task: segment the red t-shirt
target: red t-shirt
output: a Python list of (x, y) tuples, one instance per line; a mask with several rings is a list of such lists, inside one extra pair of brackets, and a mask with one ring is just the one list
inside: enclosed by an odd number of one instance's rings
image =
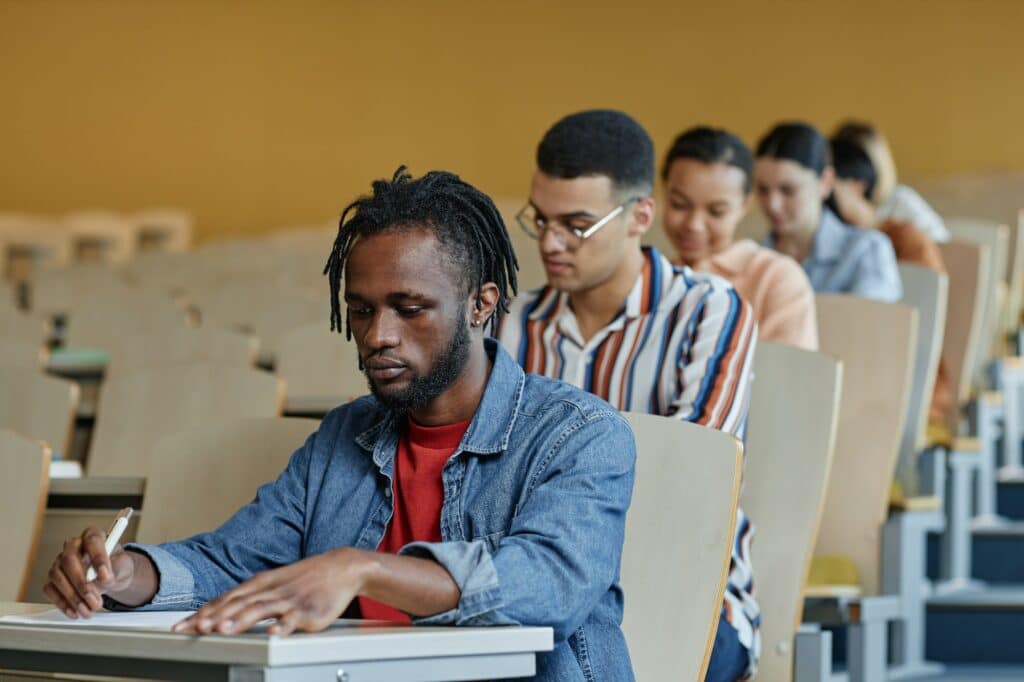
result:
[[(441, 542), (440, 517), (443, 501), (442, 469), (459, 444), (471, 421), (433, 427), (420, 426), (409, 417), (405, 432), (399, 440), (395, 461), (393, 484), (394, 512), (377, 551), (394, 554), (405, 545), (415, 541)], [(409, 615), (368, 598), (359, 597), (359, 605), (364, 619), (410, 622)]]

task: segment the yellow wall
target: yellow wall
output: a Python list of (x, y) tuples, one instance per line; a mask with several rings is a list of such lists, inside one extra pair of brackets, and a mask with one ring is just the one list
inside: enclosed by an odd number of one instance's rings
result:
[(523, 196), (536, 142), (548, 125), (568, 111), (597, 106), (623, 107), (648, 127), (661, 152), (678, 130), (700, 121), (726, 125), (751, 141), (781, 117), (802, 117), (826, 128), (850, 113), (873, 119), (887, 129), (904, 175), (922, 176), (981, 169), (1024, 167), (1024, 3), (1019, 0), (865, 0), (840, 3), (625, 0), (610, 2), (471, 1), (286, 2), (6, 0), (0, 7), (0, 210), (62, 211), (91, 206), (129, 210), (155, 203), (190, 207), (198, 218), (200, 238), (328, 218), (376, 178), (407, 162), (416, 173), (433, 168), (450, 168), (494, 195)]

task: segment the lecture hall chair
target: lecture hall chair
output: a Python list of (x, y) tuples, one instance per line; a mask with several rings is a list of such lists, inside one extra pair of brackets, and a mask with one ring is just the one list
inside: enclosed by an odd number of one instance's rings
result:
[(139, 336), (167, 331), (173, 333), (187, 326), (186, 314), (170, 295), (127, 287), (121, 290), (113, 290), (82, 298), (73, 309), (68, 312), (63, 344), (70, 349), (91, 348), (103, 350), (113, 355), (126, 346), (135, 345)]
[(33, 314), (43, 317), (65, 316), (75, 310), (83, 300), (98, 296), (116, 295), (129, 289), (129, 284), (120, 272), (106, 263), (89, 263), (87, 264), (74, 264), (60, 268), (35, 270), (29, 282), (29, 307)]
[(29, 279), (36, 269), (66, 266), (71, 260), (71, 241), (55, 222), (40, 216), (15, 213), (0, 213), (0, 279), (15, 282)]
[(309, 414), (322, 414), (368, 391), (366, 378), (359, 368), (358, 352), (354, 341), (347, 340), (344, 333), (332, 332), (327, 321), (323, 320), (295, 328), (281, 336), (275, 371), (286, 383), (286, 409), (288, 413)]
[(278, 355), (281, 337), (298, 326), (319, 321), (326, 324), (329, 319), (329, 300), (325, 290), (318, 291), (313, 289), (276, 283), (264, 279), (229, 282), (189, 292), (202, 325), (239, 330), (256, 336), (260, 339), (261, 351), (269, 363)]
[(826, 605), (858, 603), (860, 621), (848, 623), (847, 655), (851, 682), (883, 679), (886, 647), (885, 634), (888, 622), (906, 619), (900, 596), (882, 596), (882, 527), (888, 515), (890, 491), (908, 411), (918, 335), (918, 313), (912, 306), (896, 303), (884, 303), (849, 295), (821, 294), (815, 296), (819, 330), (819, 350), (842, 361), (844, 369), (835, 451), (826, 491), (825, 505), (812, 563), (811, 577), (804, 596)]
[[(275, 479), (286, 467), (291, 456), (319, 426), (319, 420), (311, 419), (270, 417), (266, 418), (230, 419), (199, 425), (186, 425), (158, 441), (153, 447), (147, 461), (146, 473), (147, 481), (145, 512), (140, 520), (137, 537), (140, 542), (157, 543), (185, 538), (200, 532), (215, 529), (240, 508), (254, 499), (258, 487)], [(186, 498), (191, 504), (181, 505)]]
[(1010, 257), (1009, 243), (1010, 233), (1007, 226), (992, 221), (970, 218), (946, 218), (945, 221), (954, 241), (988, 246), (991, 252), (991, 266), (988, 270), (984, 291), (981, 351), (975, 363), (973, 381), (978, 387), (988, 386), (988, 365), (993, 359), (1005, 354), (1005, 345), (1001, 339), (1003, 307), (1008, 295), (1006, 279)]
[(19, 338), (0, 335), (0, 368), (6, 367), (29, 368), (43, 371), (50, 354), (42, 343), (35, 343)]
[(149, 368), (186, 365), (200, 363), (245, 368), (254, 368), (259, 352), (259, 341), (256, 337), (229, 330), (209, 327), (191, 327), (183, 325), (169, 326), (154, 330), (145, 330), (133, 335), (128, 342), (116, 344), (110, 351), (108, 364), (105, 373), (106, 378)]
[(825, 492), (834, 451), (843, 370), (841, 362), (825, 354), (772, 343), (759, 343), (754, 357), (754, 380), (751, 390), (744, 477), (741, 504), (755, 526), (754, 553), (756, 585), (771, 587), (756, 592), (762, 616), (762, 653), (758, 668), (758, 678), (780, 682), (794, 679), (795, 640), (802, 616), (803, 596), (824, 504)]
[(635, 485), (627, 518), (621, 570), (621, 584), (626, 596), (623, 629), (638, 680), (703, 680), (711, 656), (730, 562), (742, 467), (742, 445), (738, 440), (720, 431), (657, 415), (624, 413), (635, 434), (637, 455)]
[(272, 374), (252, 369), (205, 364), (152, 368), (112, 376), (100, 389), (96, 424), (85, 467), (89, 476), (145, 476), (148, 455), (160, 437), (182, 427), (244, 417), (271, 417), (283, 414), (284, 383)]
[(134, 247), (136, 253), (155, 252), (183, 252), (188, 250), (192, 243), (193, 220), (191, 215), (184, 210), (171, 208), (153, 208), (126, 216), (132, 227), (136, 241)]
[(926, 594), (922, 586), (926, 571), (926, 546), (928, 533), (943, 531), (942, 496), (922, 494), (917, 474), (922, 454), (928, 446), (927, 423), (936, 376), (943, 345), (948, 299), (949, 275), (911, 264), (899, 264), (900, 274), (903, 285), (902, 303), (913, 307), (918, 312), (919, 326), (906, 423), (903, 430), (893, 492), (890, 498), (890, 515), (883, 528), (882, 593), (902, 595), (905, 618), (895, 623), (892, 658), (905, 674), (923, 674), (937, 669), (924, 660), (924, 623)]
[(127, 262), (135, 253), (137, 241), (136, 227), (128, 218), (111, 211), (91, 209), (68, 213), (59, 220), (61, 227), (71, 240), (73, 263), (95, 263), (118, 264)]
[(36, 440), (5, 428), (0, 428), (0, 471), (5, 472), (0, 478), (0, 497), (4, 505), (4, 522), (0, 528), (0, 543), (5, 556), (0, 564), (0, 602), (22, 601), (26, 595), (31, 567), (37, 552), (49, 485), (49, 468), (51, 453), (48, 447)]
[(72, 382), (43, 374), (39, 367), (20, 367), (0, 366), (0, 420), (0, 428), (13, 430), (31, 438), (45, 442), (56, 458), (62, 456), (66, 457), (70, 450), (76, 413), (80, 394), (78, 385)]
[[(1010, 340), (1015, 334), (1015, 323), (1011, 330), (1006, 323), (1007, 318), (1020, 316), (1006, 313), (1009, 306), (1019, 306), (1021, 292), (1019, 286), (1015, 289), (1008, 288), (1020, 274), (1013, 272), (1021, 245), (1017, 243), (1010, 250), (1011, 238), (1016, 236), (1017, 224), (1012, 231), (1005, 225), (992, 221), (974, 218), (949, 218), (947, 223), (955, 240), (970, 243), (988, 245), (992, 251), (995, 268), (989, 271), (986, 292), (981, 352), (978, 358), (975, 382), (980, 391), (991, 387), (1002, 402), (1002, 455), (1003, 465), (998, 477), (1003, 480), (1024, 480), (1024, 459), (1021, 442), (1024, 437), (1024, 418), (1021, 392), (1024, 388), (1024, 359), (1010, 356)], [(978, 522), (985, 525), (999, 525), (1002, 520), (996, 516), (994, 505), (995, 480), (991, 474), (995, 467), (995, 457), (986, 455), (980, 465), (979, 486), (984, 485), (985, 491), (979, 489)]]
[[(949, 294), (942, 356), (952, 384), (954, 404), (945, 424), (931, 426), (931, 442), (943, 447), (927, 451), (922, 482), (926, 492), (943, 498), (947, 521), (942, 540), (942, 556), (938, 591), (954, 590), (970, 584), (970, 530), (973, 500), (982, 518), (995, 516), (996, 443), (1004, 409), (1002, 394), (995, 391), (979, 391), (975, 386), (975, 368), (980, 366), (985, 347), (983, 343), (987, 290), (991, 283), (992, 249), (989, 244), (952, 241), (939, 245), (949, 278)], [(970, 416), (970, 428), (963, 428), (964, 415)]]
[(897, 468), (897, 479), (903, 498), (912, 498), (920, 493), (918, 482), (918, 456), (928, 444), (927, 431), (930, 407), (943, 346), (949, 291), (949, 277), (944, 273), (908, 263), (899, 263), (899, 270), (903, 288), (902, 302), (915, 308), (919, 316), (918, 350), (916, 354), (907, 421), (904, 429)]
[(1010, 222), (1010, 235), (1009, 252), (1006, 276), (1008, 291), (1006, 303), (1003, 313), (1002, 326), (1005, 334), (1012, 335), (1014, 343), (1011, 349), (1018, 355), (1024, 352), (1016, 338), (1021, 327), (1021, 311), (1024, 304), (1024, 209), (1017, 211), (1016, 220)]
[(140, 288), (169, 294), (187, 303), (187, 290), (192, 283), (203, 280), (206, 275), (204, 261), (194, 255), (193, 251), (182, 252), (150, 250), (138, 253), (123, 268), (124, 277), (129, 283)]
[(0, 366), (41, 367), (48, 354), (46, 342), (50, 334), (50, 325), (43, 320), (24, 313), (5, 300), (0, 299)]

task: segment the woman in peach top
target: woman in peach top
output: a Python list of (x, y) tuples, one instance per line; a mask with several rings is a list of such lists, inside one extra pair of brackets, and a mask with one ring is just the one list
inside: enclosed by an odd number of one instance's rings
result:
[(677, 253), (674, 262), (721, 276), (730, 282), (740, 295), (752, 305), (758, 320), (758, 340), (787, 344), (816, 351), (818, 342), (813, 292), (809, 281), (801, 266), (790, 258), (748, 239), (734, 241), (736, 227), (749, 209), (753, 159), (750, 151), (739, 138), (724, 130), (698, 127), (682, 133), (674, 142), (666, 157), (662, 171), (665, 188), (663, 226)]

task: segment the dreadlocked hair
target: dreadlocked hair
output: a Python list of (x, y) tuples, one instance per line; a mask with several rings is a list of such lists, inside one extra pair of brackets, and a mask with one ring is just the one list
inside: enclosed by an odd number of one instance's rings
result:
[[(331, 296), (331, 331), (342, 331), (340, 289), (347, 261), (358, 238), (387, 231), (428, 228), (433, 231), (459, 273), (467, 292), (476, 289), (478, 309), (482, 308), (480, 297), (483, 283), (494, 282), (499, 289), (499, 301), (489, 322), (492, 335), (501, 316), (508, 312), (510, 299), (517, 293), (518, 262), (507, 230), (499, 212), (490, 198), (452, 173), (441, 171), (432, 171), (415, 180), (403, 164), (395, 172), (391, 180), (379, 179), (372, 183), (372, 194), (361, 196), (344, 209), (340, 219), (338, 232), (324, 270), (329, 281)], [(346, 315), (345, 337), (351, 340), (351, 329)]]

